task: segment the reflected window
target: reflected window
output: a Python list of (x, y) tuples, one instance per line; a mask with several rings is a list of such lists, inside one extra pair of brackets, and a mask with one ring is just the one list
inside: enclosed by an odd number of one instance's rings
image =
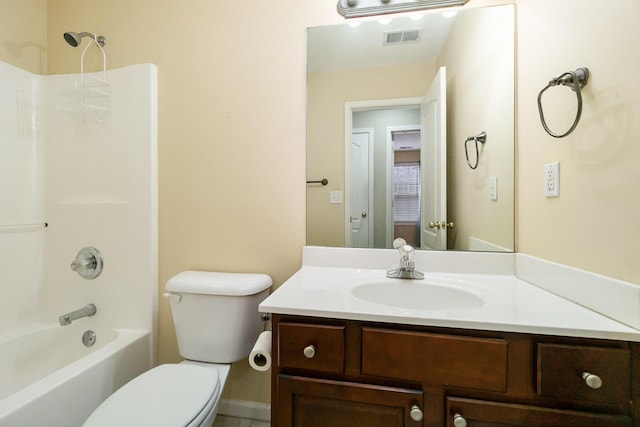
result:
[(417, 223), (419, 219), (420, 203), (420, 163), (404, 163), (394, 166), (394, 222), (401, 222)]

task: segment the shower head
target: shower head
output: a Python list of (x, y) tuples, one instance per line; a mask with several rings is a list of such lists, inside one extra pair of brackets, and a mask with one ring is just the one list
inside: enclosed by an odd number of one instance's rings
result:
[(82, 38), (87, 36), (95, 40), (102, 48), (106, 44), (106, 40), (104, 36), (96, 36), (95, 34), (87, 32), (76, 33), (74, 32), (64, 32), (64, 38), (68, 44), (73, 47), (77, 47), (80, 43)]

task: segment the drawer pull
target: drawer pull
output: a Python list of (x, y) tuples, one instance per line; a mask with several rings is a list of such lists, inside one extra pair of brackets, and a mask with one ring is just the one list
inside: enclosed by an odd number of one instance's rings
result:
[(416, 405), (412, 405), (410, 412), (410, 415), (411, 419), (418, 422), (422, 420), (423, 418), (423, 413), (420, 408)]
[(453, 423), (454, 427), (467, 427), (467, 422), (463, 416), (461, 414), (457, 413), (453, 415)]
[(303, 353), (306, 358), (311, 359), (315, 357), (316, 353), (316, 349), (314, 345), (309, 345), (304, 348)]
[(590, 372), (582, 372), (582, 377), (585, 381), (587, 385), (588, 386), (593, 389), (599, 389), (602, 385), (602, 379), (598, 376), (594, 374), (588, 373)]

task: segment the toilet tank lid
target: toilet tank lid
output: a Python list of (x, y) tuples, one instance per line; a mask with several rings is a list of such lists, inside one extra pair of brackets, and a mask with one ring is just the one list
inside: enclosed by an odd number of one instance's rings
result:
[(168, 291), (197, 294), (223, 295), (226, 296), (243, 296), (256, 294), (269, 288), (272, 284), (272, 280), (268, 275), (262, 274), (238, 273), (210, 272), (206, 271), (183, 271), (169, 279), (165, 288)]

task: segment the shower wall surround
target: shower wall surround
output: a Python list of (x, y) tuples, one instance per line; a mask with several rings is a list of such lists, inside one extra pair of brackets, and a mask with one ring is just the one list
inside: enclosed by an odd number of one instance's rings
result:
[[(157, 67), (148, 63), (108, 71), (107, 97), (80, 85), (80, 75), (38, 76), (0, 61), (0, 291), (4, 296), (0, 300), (0, 336), (41, 323), (56, 323), (59, 315), (93, 302), (98, 308), (98, 313), (93, 320), (104, 326), (153, 330), (156, 310), (157, 262)], [(79, 250), (87, 245), (97, 247), (104, 255), (104, 272), (95, 279), (87, 281), (71, 270), (70, 265)], [(104, 102), (106, 109), (93, 107)]]
[(43, 78), (4, 63), (0, 62), (0, 136), (0, 290), (4, 296), (0, 301), (0, 335), (37, 321), (37, 297), (42, 275), (42, 249), (44, 245), (44, 221), (42, 146), (41, 132), (43, 127), (41, 109)]

